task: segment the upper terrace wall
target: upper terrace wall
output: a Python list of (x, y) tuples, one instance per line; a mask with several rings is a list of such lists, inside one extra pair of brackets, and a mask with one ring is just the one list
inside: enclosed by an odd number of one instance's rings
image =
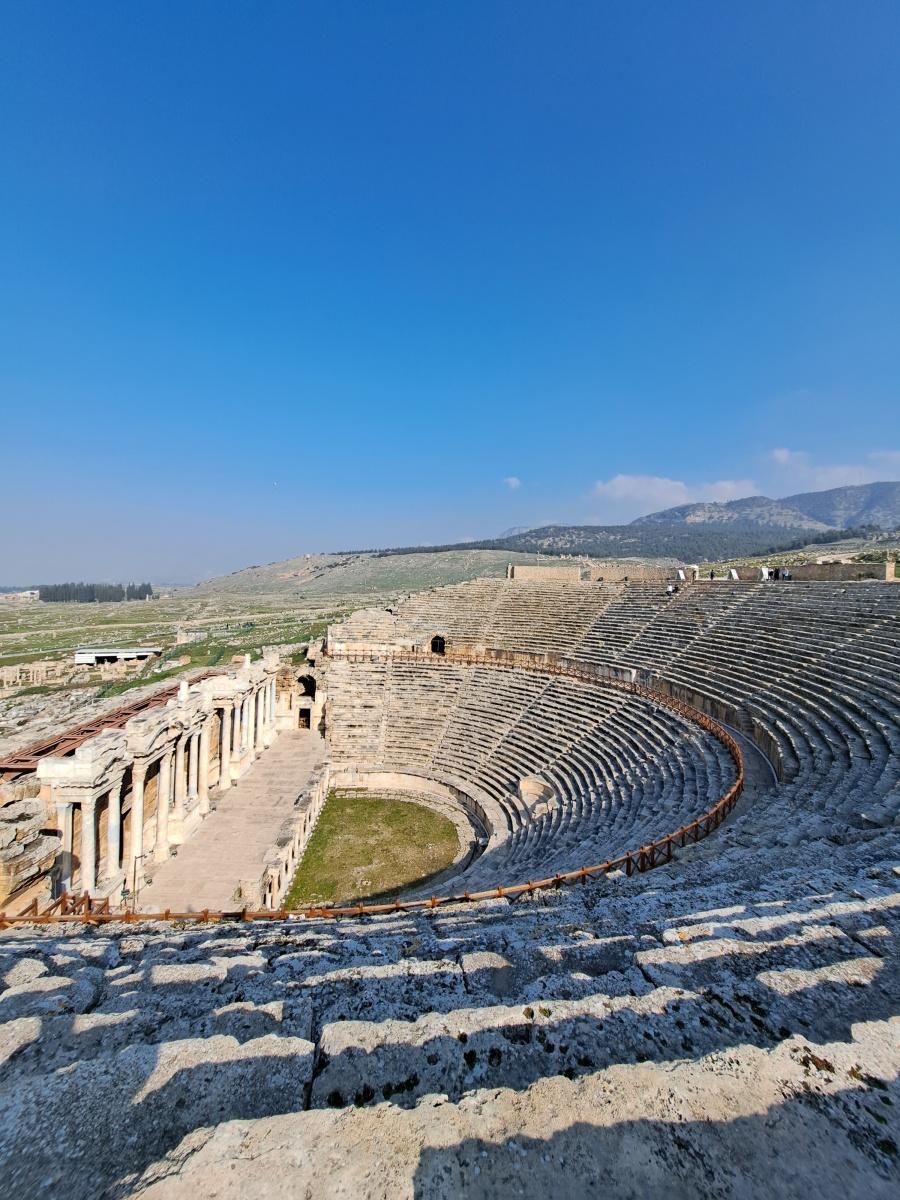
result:
[(790, 568), (794, 579), (802, 581), (824, 581), (891, 580), (895, 578), (895, 563), (841, 563), (819, 564), (801, 564)]
[(584, 568), (578, 562), (569, 564), (537, 565), (509, 564), (507, 568), (507, 578), (522, 581), (572, 581), (577, 582), (582, 580)]
[(696, 567), (672, 565), (654, 567), (626, 561), (609, 561), (611, 562), (592, 563), (590, 567), (590, 581), (619, 582), (631, 581), (638, 582), (663, 582), (680, 580), (679, 571), (683, 572), (685, 579), (690, 581), (696, 571)]
[(577, 562), (569, 564), (527, 565), (509, 564), (507, 568), (507, 579), (534, 582), (585, 582), (589, 581), (620, 582), (628, 581), (645, 582), (664, 582), (678, 579), (680, 569), (689, 580), (696, 568), (673, 565), (649, 566), (637, 562), (612, 560), (585, 564)]
[[(885, 563), (811, 563), (791, 565), (789, 569), (795, 581), (810, 582), (855, 582), (864, 580), (891, 581), (895, 580), (895, 562)], [(761, 579), (762, 571), (760, 567), (741, 566), (735, 569), (739, 580), (756, 582)], [(777, 559), (773, 558), (769, 568), (773, 570)]]

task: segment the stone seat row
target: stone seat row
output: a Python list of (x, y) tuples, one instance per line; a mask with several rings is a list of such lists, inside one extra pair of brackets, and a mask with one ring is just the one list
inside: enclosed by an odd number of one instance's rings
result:
[[(604, 827), (622, 841), (637, 826), (656, 837), (693, 819), (714, 803), (733, 777), (733, 767), (724, 749), (670, 712), (624, 694), (533, 673), (503, 669), (394, 662), (382, 673), (374, 664), (355, 664), (340, 676), (353, 676), (355, 689), (369, 690), (379, 680), (386, 680), (383, 703), (346, 706), (356, 723), (347, 736), (336, 726), (331, 735), (333, 761), (340, 766), (355, 761), (364, 770), (421, 772), (438, 777), (451, 771), (456, 778), (495, 799), (514, 838), (473, 874), (515, 869), (566, 841), (574, 850), (590, 834), (597, 842)], [(536, 821), (516, 793), (519, 780), (535, 773), (551, 783), (558, 799), (552, 812)], [(421, 712), (437, 704), (437, 719), (422, 719)], [(362, 738), (358, 734), (359, 721), (367, 719), (371, 727)], [(442, 678), (447, 680), (444, 699), (436, 696)], [(487, 732), (481, 723), (488, 712), (493, 719)], [(333, 696), (338, 676), (333, 675), (329, 687)], [(453, 701), (447, 718), (447, 696)]]

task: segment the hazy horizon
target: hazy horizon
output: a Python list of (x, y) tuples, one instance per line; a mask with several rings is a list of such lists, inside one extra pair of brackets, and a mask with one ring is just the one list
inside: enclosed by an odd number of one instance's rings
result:
[(89, 12), (51, 0), (6, 11), (0, 65), (3, 290), (0, 294), (0, 394), (5, 471), (0, 573), (5, 586), (80, 578), (185, 583), (313, 551), (468, 541), (545, 523), (612, 524), (689, 501), (793, 493), (900, 477), (900, 247), (899, 8), (764, 2), (741, 10), (719, 4), (533, 7), (510, 3), (323, 7), (122, 6), (99, 0)]
[[(305, 549), (289, 552), (265, 562), (243, 563), (213, 574), (194, 578), (163, 578), (149, 580), (157, 587), (171, 587), (176, 588), (189, 587), (211, 578), (237, 572), (255, 566), (264, 566), (272, 563), (298, 558), (308, 554), (336, 554), (352, 552), (378, 551), (406, 548), (399, 543), (393, 545), (332, 547), (322, 550), (311, 551)], [(0, 591), (33, 588), (41, 585), (62, 582), (87, 581), (87, 577), (77, 572), (64, 580), (45, 577), (15, 584), (0, 580)], [(532, 525), (512, 527), (508, 530), (498, 531), (466, 540), (476, 542), (509, 536), (512, 532), (554, 525), (578, 524), (563, 520), (549, 519)], [(90, 582), (107, 582), (116, 583), (141, 582), (135, 578), (114, 574), (103, 578), (91, 578)], [(413, 544), (425, 550), (430, 547), (446, 544), (439, 542), (421, 542)], [(876, 480), (872, 483), (885, 483), (898, 482), (893, 480)], [(642, 516), (658, 510), (649, 509), (637, 515)], [(775, 501), (785, 497), (766, 497)], [(733, 499), (750, 499), (754, 497), (748, 496)], [(460, 544), (466, 544), (461, 538)]]

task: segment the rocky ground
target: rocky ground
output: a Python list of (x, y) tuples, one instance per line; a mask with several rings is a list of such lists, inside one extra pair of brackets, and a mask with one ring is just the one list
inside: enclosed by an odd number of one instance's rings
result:
[(650, 876), (595, 884), (512, 905), (506, 902), (327, 925), (311, 921), (170, 929), (151, 925), (17, 929), (0, 936), (0, 1169), (7, 1194), (19, 1197), (216, 1197), (676, 1196), (895, 1196), (900, 1178), (900, 997), (897, 950), (900, 915), (900, 833), (891, 828), (842, 844), (810, 841), (774, 863), (764, 850), (722, 846), (718, 860), (693, 851)]
[[(100, 686), (65, 690), (44, 694), (13, 696), (0, 700), (0, 755), (7, 755), (32, 743), (52, 736), (102, 715), (145, 698), (178, 682), (178, 678), (170, 677), (129, 689), (124, 693), (102, 697)], [(183, 678), (191, 679), (200, 673), (199, 669), (185, 671)]]

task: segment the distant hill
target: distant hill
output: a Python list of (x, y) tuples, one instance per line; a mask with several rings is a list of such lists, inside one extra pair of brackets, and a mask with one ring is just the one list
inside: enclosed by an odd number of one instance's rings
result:
[(495, 538), (463, 543), (345, 551), (321, 555), (306, 555), (249, 568), (196, 585), (187, 594), (293, 594), (299, 598), (326, 597), (360, 598), (395, 594), (453, 583), (479, 576), (504, 576), (508, 562), (537, 563), (549, 556), (589, 557), (599, 559), (636, 559), (686, 563), (718, 562), (830, 544), (852, 536), (871, 544), (876, 527), (900, 528), (900, 483), (882, 483), (797, 495), (780, 500), (752, 497), (723, 504), (686, 505), (646, 516), (628, 525), (555, 525), (512, 529)]
[(888, 529), (900, 527), (900, 482), (877, 482), (871, 484), (831, 489), (824, 491), (798, 494), (787, 498), (783, 502), (813, 519), (821, 521), (832, 527), (841, 529), (855, 526), (874, 525)]
[(495, 536), (499, 539), (501, 539), (529, 532), (534, 527), (530, 526), (514, 526), (502, 531)]
[(613, 526), (582, 526), (554, 525), (532, 529), (524, 533), (478, 542), (438, 546), (398, 548), (377, 552), (381, 557), (427, 553), (438, 554), (465, 549), (529, 554), (582, 556), (606, 559), (638, 558), (700, 563), (800, 548), (809, 543), (834, 541), (843, 535), (834, 529), (742, 525), (732, 522), (717, 523), (680, 521), (663, 524), (658, 522)]
[(877, 482), (869, 484), (836, 488), (823, 491), (797, 494), (780, 499), (757, 496), (721, 503), (711, 502), (682, 505), (638, 518), (631, 526), (711, 525), (739, 530), (786, 529), (821, 531), (873, 526), (890, 529), (900, 526), (900, 482)]
[(448, 553), (423, 552), (397, 555), (371, 551), (324, 555), (305, 555), (264, 565), (255, 565), (225, 576), (210, 579), (180, 593), (184, 595), (289, 595), (307, 599), (327, 597), (362, 602), (369, 596), (380, 597), (455, 583), (479, 576), (504, 577), (508, 561), (531, 565), (543, 561), (540, 555), (512, 555), (506, 550), (486, 551), (465, 544)]

